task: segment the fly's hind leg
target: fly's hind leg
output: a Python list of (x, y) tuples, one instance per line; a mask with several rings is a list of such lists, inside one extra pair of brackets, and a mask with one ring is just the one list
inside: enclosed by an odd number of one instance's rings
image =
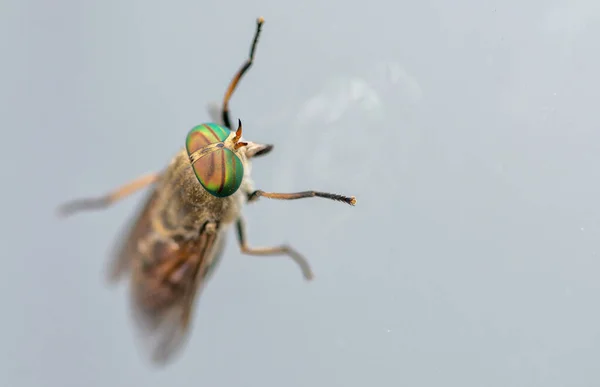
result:
[(299, 265), (306, 280), (310, 280), (314, 277), (309, 264), (305, 258), (289, 246), (284, 245), (272, 247), (249, 247), (246, 238), (246, 230), (244, 221), (242, 217), (237, 220), (236, 224), (238, 239), (242, 253), (255, 256), (265, 256), (286, 255)]
[(151, 174), (144, 175), (136, 179), (101, 197), (76, 199), (63, 204), (57, 209), (60, 216), (68, 216), (81, 211), (103, 209), (120, 200), (153, 183), (157, 181), (160, 176), (160, 173), (149, 173)]

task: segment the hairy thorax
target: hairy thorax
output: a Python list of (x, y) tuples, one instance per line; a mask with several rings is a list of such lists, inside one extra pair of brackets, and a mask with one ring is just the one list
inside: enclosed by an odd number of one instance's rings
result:
[(160, 195), (154, 216), (159, 217), (162, 224), (166, 229), (173, 230), (179, 228), (183, 228), (190, 231), (197, 230), (208, 221), (215, 222), (221, 226), (225, 226), (235, 221), (238, 216), (245, 199), (244, 193), (242, 189), (230, 196), (223, 198), (218, 198), (208, 193), (197, 180), (189, 161), (186, 151), (182, 149), (172, 160), (160, 179), (156, 192)]

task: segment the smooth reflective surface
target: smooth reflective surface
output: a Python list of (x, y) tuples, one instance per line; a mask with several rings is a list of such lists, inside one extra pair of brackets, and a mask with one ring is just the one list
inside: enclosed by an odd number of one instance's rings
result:
[[(1, 230), (4, 317), (0, 337), (0, 385), (15, 387), (215, 385), (230, 386), (596, 386), (600, 383), (600, 315), (599, 178), (600, 132), (597, 125), (600, 7), (595, 1), (395, 2), (377, 0), (368, 2), (238, 2), (238, 7), (214, 1), (147, 2), (135, 1), (80, 2), (4, 1), (0, 7), (0, 41), (4, 48), (0, 112), (3, 186)], [(233, 119), (243, 120), (245, 138), (276, 145), (272, 153), (255, 161), (253, 171), (258, 189), (282, 192), (316, 189), (357, 196), (356, 208), (315, 198), (291, 202), (262, 199), (245, 210), (249, 241), (255, 246), (290, 243), (310, 260), (316, 280), (306, 283), (290, 259), (242, 257), (230, 232), (226, 255), (198, 303), (192, 338), (180, 360), (165, 370), (154, 370), (139, 356), (127, 307), (126, 287), (107, 288), (103, 274), (114, 244), (145, 194), (138, 194), (103, 212), (84, 213), (63, 222), (54, 215), (56, 206), (67, 199), (104, 193), (143, 173), (162, 168), (183, 145), (189, 128), (211, 119), (206, 108), (211, 101), (220, 101), (228, 82), (246, 57), (257, 16), (266, 20), (253, 66), (230, 104)]]

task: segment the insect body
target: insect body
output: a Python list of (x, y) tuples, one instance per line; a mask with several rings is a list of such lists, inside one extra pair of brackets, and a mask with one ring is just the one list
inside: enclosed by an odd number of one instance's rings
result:
[(235, 225), (241, 253), (257, 256), (287, 255), (296, 262), (307, 280), (313, 278), (310, 266), (302, 256), (289, 246), (281, 246), (257, 248), (249, 246), (246, 239), (244, 222), (241, 211), (244, 204), (255, 201), (260, 197), (289, 200), (311, 197), (321, 197), (355, 205), (356, 198), (314, 191), (294, 193), (273, 193), (254, 189), (250, 174), (252, 158), (269, 153), (273, 146), (242, 140), (242, 124), (240, 120), (235, 131), (231, 129), (228, 103), (241, 77), (251, 66), (263, 19), (259, 18), (249, 58), (235, 76), (226, 91), (222, 107), (222, 124), (206, 123), (192, 128), (186, 138), (185, 147), (176, 154), (164, 171), (143, 176), (103, 197), (74, 200), (65, 204), (59, 209), (64, 216), (83, 210), (104, 208), (142, 188), (153, 185), (153, 189), (122, 243), (110, 266), (110, 280), (115, 281), (129, 272), (134, 316), (155, 363), (166, 364), (185, 343), (193, 310), (194, 302), (222, 255), (226, 231), (230, 225)]

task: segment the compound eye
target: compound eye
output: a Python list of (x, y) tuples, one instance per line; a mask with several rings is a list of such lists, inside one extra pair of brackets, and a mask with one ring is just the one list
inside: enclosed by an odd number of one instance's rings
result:
[(220, 146), (224, 140), (228, 137), (231, 132), (227, 129), (215, 124), (203, 124), (192, 129), (188, 135), (186, 146), (189, 155), (198, 150), (210, 146), (214, 148), (209, 152), (203, 155), (193, 163), (192, 167), (197, 178), (201, 185), (212, 195), (218, 197), (226, 197), (231, 195), (239, 189), (243, 178), (244, 171), (242, 162), (234, 152), (224, 146)]
[(204, 123), (191, 129), (187, 136), (186, 143), (188, 154), (190, 154), (208, 145), (225, 141), (231, 133), (229, 129), (213, 123)]

